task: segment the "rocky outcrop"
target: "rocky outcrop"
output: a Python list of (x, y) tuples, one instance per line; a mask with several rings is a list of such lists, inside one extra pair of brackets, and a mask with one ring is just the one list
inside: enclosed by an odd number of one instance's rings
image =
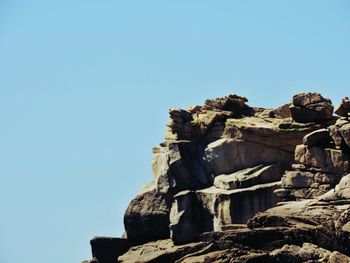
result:
[(335, 186), (345, 174), (350, 173), (350, 150), (349, 146), (346, 142), (350, 139), (350, 124), (348, 118), (343, 117), (335, 121), (335, 125), (330, 125), (327, 129), (323, 128), (310, 133), (303, 138), (303, 144), (297, 146), (295, 150), (295, 155), (294, 157), (296, 164), (293, 165), (293, 170), (286, 171), (282, 178), (282, 189), (276, 191), (277, 195), (286, 200), (292, 200), (310, 198), (314, 198), (327, 192)]
[(337, 107), (335, 111), (336, 114), (342, 117), (349, 117), (350, 109), (350, 101), (348, 97), (344, 97), (341, 102)]
[(214, 186), (221, 189), (228, 190), (232, 190), (241, 188), (245, 188), (260, 184), (279, 181), (281, 173), (281, 168), (279, 164), (265, 165), (262, 164), (252, 168), (247, 168), (243, 170), (230, 174), (226, 174), (220, 175), (215, 177), (214, 182)]
[(332, 101), (323, 97), (318, 93), (302, 93), (294, 96), (293, 95), (292, 104), (290, 107), (291, 117), (296, 121), (302, 123), (315, 122), (324, 121), (332, 119), (333, 111)]
[(94, 259), (94, 261), (106, 263), (113, 263), (117, 262), (119, 256), (123, 255), (125, 253), (129, 250), (132, 245), (132, 244), (129, 240), (121, 238), (105, 237), (94, 237), (90, 242), (92, 251), (92, 255)]
[(233, 94), (219, 98), (206, 100), (203, 106), (194, 105), (186, 109), (171, 109), (164, 142), (153, 149), (152, 169), (154, 180), (132, 200), (125, 213), (124, 222), (127, 239), (100, 238), (92, 241), (93, 261), (101, 263), (120, 262), (350, 262), (350, 177), (350, 137), (349, 100), (345, 98), (336, 110), (340, 118), (333, 116), (332, 102), (318, 93), (302, 93), (294, 96), (291, 102), (275, 109), (250, 107), (246, 98)]

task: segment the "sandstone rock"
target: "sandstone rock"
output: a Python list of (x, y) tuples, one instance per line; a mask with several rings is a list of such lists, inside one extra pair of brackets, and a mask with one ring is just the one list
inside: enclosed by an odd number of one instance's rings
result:
[(340, 198), (350, 199), (350, 174), (349, 174), (345, 176), (340, 180), (340, 181), (338, 185), (336, 186), (335, 191), (336, 196), (337, 196)]
[(333, 173), (344, 174), (348, 172), (350, 167), (349, 166), (349, 162), (350, 158), (349, 153), (341, 150), (332, 149), (330, 148), (310, 147), (303, 145), (297, 145), (295, 152), (295, 160), (300, 163), (306, 166), (310, 167), (310, 166), (318, 168), (325, 172), (329, 172)]
[(127, 209), (124, 216), (124, 224), (128, 239), (133, 242), (140, 243), (152, 240), (164, 239), (169, 237), (169, 214), (172, 201), (172, 197), (170, 196), (159, 194), (153, 189), (137, 196), (136, 198), (132, 200)]
[[(115, 262), (257, 262), (348, 262), (350, 253), (350, 140), (349, 99), (343, 100), (342, 104), (336, 111), (342, 118), (333, 117), (333, 107), (330, 100), (324, 98), (318, 93), (302, 93), (293, 97), (292, 102), (276, 109), (252, 108), (247, 105), (247, 98), (231, 95), (206, 101), (204, 106), (190, 106), (188, 110), (171, 109), (166, 140), (153, 150), (152, 168), (154, 181), (142, 189), (128, 207), (124, 219), (127, 239), (97, 237), (91, 241), (94, 259), (90, 262), (102, 263)], [(298, 201), (280, 202), (284, 199)], [(281, 173), (287, 169), (281, 180)]]
[(199, 202), (203, 207), (207, 214), (207, 218), (212, 218), (212, 222), (206, 225), (213, 227), (207, 230), (219, 231), (225, 226), (233, 224), (246, 223), (248, 219), (252, 217), (256, 212), (265, 210), (273, 206), (278, 202), (282, 200), (273, 194), (273, 191), (280, 187), (280, 182), (276, 182), (274, 183), (269, 183), (253, 186), (248, 188), (232, 190), (225, 190), (214, 187), (196, 191)]
[(286, 167), (290, 166), (293, 160), (293, 154), (263, 144), (233, 139), (223, 138), (212, 143), (207, 146), (204, 157), (212, 174), (215, 176), (223, 174), (228, 174), (247, 168), (256, 166), (263, 163), (281, 163), (282, 167)]
[(293, 119), (298, 122), (304, 123), (311, 122), (318, 122), (327, 120), (332, 119), (333, 111), (332, 101), (323, 97), (318, 93), (301, 93), (293, 96), (292, 103), (290, 107), (291, 115)]
[(341, 105), (338, 105), (335, 111), (336, 114), (343, 117), (348, 117), (348, 115), (350, 112), (350, 101), (348, 97), (344, 97), (346, 98), (343, 98), (340, 104)]
[(278, 118), (284, 119), (289, 118), (291, 118), (291, 115), (289, 107), (290, 107), (290, 106), (289, 102), (288, 104), (283, 105), (273, 110), (273, 117)]
[(206, 170), (206, 165), (202, 159), (203, 153), (203, 147), (195, 143), (183, 141), (178, 141), (176, 142), (170, 142), (160, 147), (153, 149), (152, 168), (156, 183), (158, 193), (170, 193), (175, 194), (180, 191), (185, 190), (194, 190), (209, 186), (212, 180)]
[(303, 139), (303, 144), (309, 146), (309, 147), (314, 146), (324, 146), (329, 145), (330, 141), (332, 140), (327, 129), (323, 128), (312, 132), (306, 135)]
[(281, 181), (282, 183), (282, 187), (287, 188), (305, 188), (309, 187), (315, 182), (313, 173), (304, 171), (305, 172), (295, 171), (287, 171), (283, 176)]
[(340, 127), (339, 131), (345, 142), (348, 147), (350, 148), (350, 123), (346, 123), (348, 124), (345, 124), (341, 127)]
[(202, 106), (196, 105), (190, 105), (187, 110), (192, 114), (194, 114), (201, 111), (202, 110)]
[(234, 94), (230, 94), (230, 95), (224, 97), (220, 97), (215, 99), (209, 99), (205, 101), (204, 109), (213, 110), (211, 109), (216, 109), (226, 111), (230, 111), (234, 113), (234, 116), (238, 117), (243, 116), (248, 116), (253, 114), (253, 113), (252, 109), (245, 103), (248, 101), (247, 98), (239, 96)]
[(287, 241), (290, 243), (298, 245), (297, 241), (301, 243), (308, 242), (332, 251), (336, 250), (340, 252), (349, 252), (350, 247), (348, 242), (349, 236), (342, 229), (349, 219), (349, 212), (350, 204), (333, 205), (327, 202), (323, 202), (314, 200), (304, 200), (306, 201), (288, 202), (279, 206), (270, 209), (254, 216), (248, 223), (249, 228), (258, 229), (262, 227), (275, 227), (275, 229), (279, 227), (287, 227), (295, 233), (293, 235), (294, 241)]
[(169, 128), (169, 129), (166, 134), (166, 138), (169, 139), (176, 139), (187, 140), (191, 139), (192, 133), (192, 127), (191, 123), (192, 119), (190, 112), (180, 109), (176, 108), (174, 109), (170, 109), (169, 112), (171, 120), (166, 124)]
[(336, 251), (334, 252), (327, 250), (311, 243), (303, 243), (302, 247), (294, 245), (284, 245), (281, 249), (277, 249), (271, 252), (270, 255), (275, 261), (273, 262), (334, 262), (332, 263), (341, 262), (350, 262), (350, 257), (349, 257)]
[(334, 142), (334, 143), (337, 147), (338, 148), (346, 148), (346, 145), (344, 139), (340, 130), (343, 127), (341, 126), (345, 126), (346, 127), (342, 130), (346, 137), (346, 132), (348, 125), (350, 122), (346, 119), (347, 120), (342, 119), (338, 119), (335, 123), (335, 124), (328, 127), (329, 132)]
[(92, 255), (97, 261), (95, 262), (104, 263), (113, 263), (117, 262), (118, 257), (128, 251), (132, 244), (127, 240), (125, 239), (120, 238), (104, 237), (94, 237), (90, 242), (92, 251)]
[(199, 235), (201, 231), (199, 222), (201, 221), (199, 210), (200, 206), (195, 192), (188, 191), (184, 191), (179, 193), (175, 196), (175, 200), (172, 206), (170, 216), (170, 235), (175, 245), (179, 244), (188, 243), (195, 240)]
[(210, 132), (213, 126), (220, 124), (224, 124), (226, 119), (233, 116), (233, 113), (229, 111), (213, 110), (203, 110), (200, 112), (196, 113), (192, 122), (194, 132), (193, 130), (194, 137), (198, 138), (202, 138), (205, 137), (206, 133)]
[(322, 127), (320, 125), (312, 124), (301, 124), (293, 123), (289, 120), (278, 119), (274, 118), (244, 117), (246, 118), (234, 119), (231, 118), (227, 119), (225, 131), (223, 137), (257, 143), (265, 145), (270, 148), (274, 148), (288, 152), (294, 152), (295, 146), (301, 143), (304, 136), (313, 131)]
[(244, 188), (260, 184), (274, 182), (280, 180), (281, 176), (281, 167), (277, 164), (270, 165), (260, 165), (253, 168), (249, 168), (230, 174), (226, 175), (226, 174), (215, 177), (214, 182), (214, 186), (221, 189), (230, 190), (241, 188)]
[(143, 262), (174, 262), (179, 259), (185, 256), (194, 252), (200, 253), (207, 253), (214, 249), (214, 245), (208, 242), (202, 242), (186, 244), (186, 245), (175, 246), (171, 240), (167, 239), (168, 240), (163, 240), (151, 242), (138, 246), (133, 247), (126, 253), (118, 258), (118, 262), (126, 263)]

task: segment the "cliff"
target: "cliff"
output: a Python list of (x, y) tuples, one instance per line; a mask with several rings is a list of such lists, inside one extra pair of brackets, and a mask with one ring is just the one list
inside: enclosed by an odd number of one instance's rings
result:
[(124, 218), (125, 234), (123, 238), (96, 237), (91, 241), (93, 259), (85, 262), (111, 263), (116, 262), (350, 262), (350, 165), (350, 101), (345, 97), (332, 115), (334, 109), (331, 101), (317, 93), (303, 93), (293, 96), (291, 102), (275, 109), (250, 107), (246, 98), (232, 94), (225, 97), (206, 100), (203, 106), (193, 105), (186, 109), (171, 109), (164, 142), (154, 148), (152, 164), (153, 180), (139, 192), (127, 208)]

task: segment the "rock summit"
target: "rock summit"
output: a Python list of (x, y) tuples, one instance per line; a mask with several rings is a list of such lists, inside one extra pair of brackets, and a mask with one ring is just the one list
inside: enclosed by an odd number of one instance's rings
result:
[(128, 206), (124, 218), (125, 233), (122, 238), (112, 237), (95, 237), (91, 241), (93, 259), (85, 263), (148, 262), (315, 262), (350, 262), (350, 102), (346, 96), (334, 110), (331, 100), (318, 93), (301, 93), (293, 96), (291, 102), (275, 109), (268, 109), (248, 106), (248, 99), (234, 94), (204, 101), (204, 105), (192, 105), (185, 109), (170, 109), (164, 141), (154, 148), (152, 164), (153, 180), (141, 190)]

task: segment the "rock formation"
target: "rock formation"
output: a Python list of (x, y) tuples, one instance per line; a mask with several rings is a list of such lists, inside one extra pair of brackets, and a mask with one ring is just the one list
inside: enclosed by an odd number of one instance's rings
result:
[(234, 94), (224, 97), (206, 100), (203, 106), (192, 105), (187, 109), (171, 109), (164, 142), (154, 148), (152, 161), (153, 181), (142, 189), (131, 202), (124, 215), (125, 237), (121, 238), (96, 237), (91, 241), (93, 262), (105, 263), (118, 262), (350, 262), (350, 139), (350, 101), (345, 97), (335, 111), (340, 117), (334, 116), (332, 102), (318, 93), (302, 93), (294, 96), (291, 102), (275, 109), (250, 107), (246, 98)]

